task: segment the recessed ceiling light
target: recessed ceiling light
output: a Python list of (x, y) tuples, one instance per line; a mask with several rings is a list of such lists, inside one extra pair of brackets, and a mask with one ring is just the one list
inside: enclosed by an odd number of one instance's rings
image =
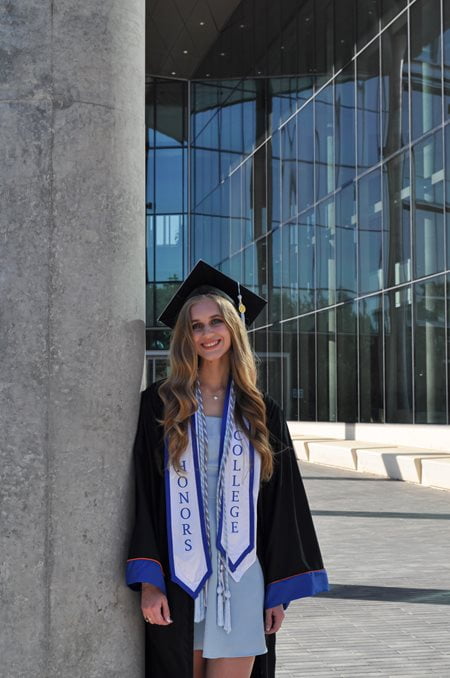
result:
[(225, 52), (221, 52), (220, 55), (220, 56), (224, 57), (225, 56)]
[(188, 54), (188, 50), (183, 50), (183, 54)]
[(204, 21), (200, 21), (199, 25), (202, 26), (206, 25), (205, 24), (205, 22)]
[(240, 26), (239, 26), (242, 30), (245, 26), (245, 24), (240, 24)]
[(210, 73), (206, 73), (206, 77), (210, 77)]
[(174, 76), (176, 75), (176, 72), (174, 71), (172, 71), (171, 75)]

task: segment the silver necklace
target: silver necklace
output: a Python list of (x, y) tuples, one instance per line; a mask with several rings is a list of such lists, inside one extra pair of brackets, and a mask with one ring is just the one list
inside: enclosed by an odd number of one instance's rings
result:
[(208, 397), (211, 398), (216, 401), (220, 399), (219, 398), (223, 397), (224, 390), (223, 388), (218, 392), (209, 394), (202, 389), (202, 394), (204, 397)]

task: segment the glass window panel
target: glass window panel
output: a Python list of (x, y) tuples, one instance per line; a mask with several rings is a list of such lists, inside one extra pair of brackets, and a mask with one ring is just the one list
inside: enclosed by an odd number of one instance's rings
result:
[(267, 182), (269, 191), (268, 198), (268, 219), (267, 221), (269, 230), (276, 226), (280, 221), (281, 214), (280, 211), (280, 133), (276, 132), (268, 142), (268, 151), (267, 155), (268, 161), (267, 171), (268, 173)]
[(283, 363), (283, 391), (283, 407), (287, 420), (298, 420), (299, 391), (298, 370), (298, 346), (299, 340), (297, 319), (283, 324), (282, 329)]
[(282, 156), (281, 165), (281, 180), (282, 222), (286, 221), (297, 215), (297, 161), (296, 152), (297, 148), (296, 129), (296, 116), (281, 129)]
[(447, 268), (450, 268), (450, 125), (448, 125), (444, 128), (445, 140), (445, 199), (446, 203), (445, 206), (446, 228), (446, 239), (447, 255), (446, 259), (447, 263)]
[(318, 308), (330, 305), (336, 303), (336, 239), (334, 199), (329, 199), (319, 204), (316, 209), (316, 242), (317, 264), (317, 306)]
[(243, 285), (247, 287), (256, 293), (258, 293), (257, 288), (256, 255), (256, 247), (255, 242), (246, 248), (243, 253), (243, 262), (244, 268), (242, 280)]
[(385, 278), (387, 286), (393, 286), (411, 280), (411, 230), (410, 225), (411, 203), (411, 193), (409, 171), (409, 153), (405, 152), (396, 156), (384, 165), (383, 171), (384, 195), (383, 229), (384, 233), (384, 266)]
[(381, 81), (382, 93), (382, 125), (383, 155), (387, 157), (408, 143), (409, 133), (409, 123), (408, 48), (407, 13), (405, 13), (383, 32), (381, 37), (382, 55), (382, 77)]
[(447, 420), (446, 350), (445, 343), (446, 320), (445, 305), (445, 277), (441, 276), (432, 280), (414, 284), (414, 383), (415, 405), (415, 423), (446, 424)]
[(381, 189), (381, 171), (377, 169), (362, 178), (358, 183), (358, 267), (359, 293), (365, 293), (378, 290), (383, 286), (382, 263), (382, 212)]
[(221, 150), (232, 151), (242, 153), (244, 149), (242, 104), (238, 103), (228, 105), (224, 105), (220, 110), (219, 115), (220, 120), (219, 124), (220, 146)]
[(440, 0), (423, 0), (413, 4), (410, 10), (411, 62), (412, 109), (412, 138), (415, 139), (434, 127), (442, 121), (441, 45), (440, 36), (441, 32), (440, 11)]
[(316, 344), (315, 321), (315, 313), (298, 319), (299, 353), (299, 390), (298, 394), (299, 416), (299, 420), (310, 421), (316, 421)]
[(184, 219), (183, 215), (157, 215), (154, 220), (155, 236), (155, 251), (156, 281), (173, 280), (182, 280), (183, 246), (183, 223)]
[(337, 421), (337, 382), (336, 329), (336, 308), (317, 313), (317, 419), (320, 421)]
[(267, 239), (268, 249), (268, 260), (269, 264), (268, 275), (268, 281), (269, 322), (278, 322), (281, 318), (281, 304), (282, 282), (282, 273), (281, 269), (282, 265), (281, 256), (281, 229), (279, 228), (269, 234)]
[(297, 115), (298, 121), (298, 208), (300, 212), (314, 204), (314, 134), (313, 103), (311, 100)]
[(329, 85), (316, 95), (315, 100), (315, 164), (316, 188), (316, 201), (334, 190), (334, 141), (333, 108), (333, 86)]
[(154, 242), (155, 238), (154, 227), (154, 216), (147, 214), (146, 219), (146, 279), (147, 283), (153, 282), (155, 280), (154, 257), (155, 252), (154, 247), (155, 243)]
[(155, 320), (154, 324), (161, 326), (163, 324), (156, 321), (175, 293), (180, 286), (180, 282), (172, 283), (174, 282), (164, 282), (155, 285)]
[(445, 270), (444, 226), (444, 185), (442, 135), (442, 129), (413, 147), (415, 193), (413, 218), (414, 234), (414, 270), (416, 278)]
[(315, 231), (314, 208), (306, 212), (302, 213), (299, 217), (298, 228), (298, 253), (299, 257), (298, 266), (299, 294), (299, 313), (304, 313), (314, 310), (315, 306)]
[(336, 170), (336, 187), (339, 187), (354, 179), (356, 167), (355, 140), (355, 82), (354, 63), (352, 62), (336, 77), (335, 84), (335, 119), (336, 141), (335, 156)]
[(357, 324), (356, 303), (348, 303), (336, 308), (336, 339), (337, 345), (336, 349), (337, 359), (337, 421), (356, 422), (358, 418), (357, 373)]
[(358, 167), (362, 169), (370, 167), (380, 161), (380, 75), (379, 52), (379, 40), (377, 39), (357, 57), (357, 159)]
[(183, 183), (184, 179), (183, 172), (183, 149), (157, 149), (155, 152), (155, 189), (155, 208), (158, 213), (174, 213), (183, 211)]
[(255, 136), (256, 132), (255, 125), (255, 119), (256, 103), (253, 99), (252, 101), (244, 101), (242, 104), (242, 114), (243, 136), (243, 153), (250, 153), (255, 147)]
[(244, 246), (253, 240), (254, 236), (253, 229), (253, 163), (251, 158), (243, 164), (241, 169), (242, 173), (242, 241)]
[(359, 379), (360, 421), (368, 423), (384, 423), (384, 399), (383, 368), (383, 346), (382, 295), (378, 295), (359, 300)]
[(269, 387), (268, 382), (267, 356), (268, 348), (268, 334), (267, 329), (252, 332), (253, 340), (253, 349), (257, 357), (258, 377), (258, 386), (262, 391), (267, 392)]
[(281, 344), (281, 327), (278, 323), (268, 328), (268, 349), (266, 363), (267, 361), (268, 379), (268, 389), (269, 393), (274, 399), (278, 403), (283, 407), (283, 366)]
[(212, 149), (217, 150), (219, 147), (219, 116), (216, 114), (199, 130), (195, 139), (195, 146), (207, 149)]
[(444, 20), (443, 33), (443, 73), (444, 95), (444, 121), (450, 117), (450, 6), (448, 2), (444, 2), (443, 5)]
[(357, 228), (355, 190), (355, 185), (353, 182), (336, 194), (336, 273), (337, 301), (344, 301), (355, 297), (357, 293), (357, 251), (356, 247), (357, 233)]
[(254, 237), (257, 238), (267, 231), (267, 206), (266, 183), (266, 157), (267, 143), (257, 150), (253, 156), (253, 195), (254, 203), (253, 207), (254, 215)]
[(147, 283), (146, 288), (146, 327), (151, 327), (156, 324), (155, 311), (155, 283)]
[(281, 271), (282, 293), (282, 318), (290, 318), (298, 314), (298, 272), (297, 268), (298, 260), (298, 231), (296, 219), (295, 221), (283, 225), (281, 229), (282, 245), (282, 262)]
[(379, 30), (379, 22), (381, 10), (381, 0), (357, 0), (356, 7), (357, 37), (357, 50), (361, 49)]
[(384, 294), (384, 323), (385, 345), (386, 397), (386, 423), (413, 423), (412, 382), (411, 310), (411, 298), (412, 294), (411, 287), (407, 286), (397, 290), (392, 290)]
[(155, 183), (154, 150), (147, 150), (146, 182), (146, 203), (147, 209), (154, 210), (155, 196)]
[(232, 174), (229, 181), (230, 191), (230, 222), (231, 244), (231, 253), (238, 252), (242, 246), (242, 190), (241, 184), (242, 180), (242, 167)]
[[(256, 269), (255, 273), (257, 277), (256, 282), (256, 292), (265, 299), (268, 299), (268, 282), (267, 259), (268, 246), (267, 243), (267, 238), (264, 237), (255, 242), (256, 252)], [(268, 304), (266, 304), (256, 320), (256, 326), (264, 326), (269, 323), (268, 317)]]

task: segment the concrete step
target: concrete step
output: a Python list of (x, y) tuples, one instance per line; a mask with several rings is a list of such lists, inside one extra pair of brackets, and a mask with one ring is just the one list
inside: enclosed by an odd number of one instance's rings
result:
[(422, 485), (443, 489), (450, 490), (450, 454), (445, 457), (437, 458), (425, 458), (421, 460), (422, 470)]
[(422, 463), (424, 459), (441, 458), (449, 455), (439, 451), (416, 448), (410, 448), (399, 446), (397, 448), (373, 449), (361, 449), (357, 450), (357, 470), (363, 472), (371, 473), (385, 477), (416, 483), (422, 483)]
[(294, 434), (292, 437), (295, 452), (298, 460), (309, 461), (310, 455), (309, 446), (311, 442), (322, 441), (333, 441), (338, 439), (323, 437), (303, 436)]
[(334, 440), (330, 441), (316, 441), (308, 443), (309, 455), (308, 461), (321, 464), (354, 470), (357, 470), (357, 456), (358, 450), (367, 449), (374, 449), (380, 454), (384, 449), (393, 450), (392, 446), (384, 446), (379, 444), (367, 442), (347, 440)]

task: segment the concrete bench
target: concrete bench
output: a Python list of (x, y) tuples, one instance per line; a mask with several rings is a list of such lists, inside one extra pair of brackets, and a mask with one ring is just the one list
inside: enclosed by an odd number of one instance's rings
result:
[(422, 470), (422, 485), (443, 489), (450, 490), (450, 454), (437, 458), (422, 458), (421, 462)]
[(424, 459), (441, 458), (445, 456), (445, 453), (435, 450), (431, 450), (416, 448), (408, 448), (403, 446), (399, 446), (395, 448), (375, 449), (359, 449), (356, 451), (357, 457), (357, 470), (363, 472), (372, 473), (384, 477), (422, 484), (422, 463)]
[(315, 437), (306, 435), (302, 435), (294, 434), (292, 437), (295, 453), (298, 460), (306, 461), (310, 461), (310, 457), (309, 446), (311, 442), (324, 441), (333, 441), (338, 439), (323, 437)]
[(355, 441), (353, 440), (334, 440), (330, 441), (316, 441), (308, 443), (309, 453), (308, 461), (315, 463), (342, 468), (354, 470), (358, 470), (357, 461), (358, 450), (372, 449), (379, 454), (385, 449), (390, 450), (396, 449), (391, 446), (385, 446), (375, 443)]

